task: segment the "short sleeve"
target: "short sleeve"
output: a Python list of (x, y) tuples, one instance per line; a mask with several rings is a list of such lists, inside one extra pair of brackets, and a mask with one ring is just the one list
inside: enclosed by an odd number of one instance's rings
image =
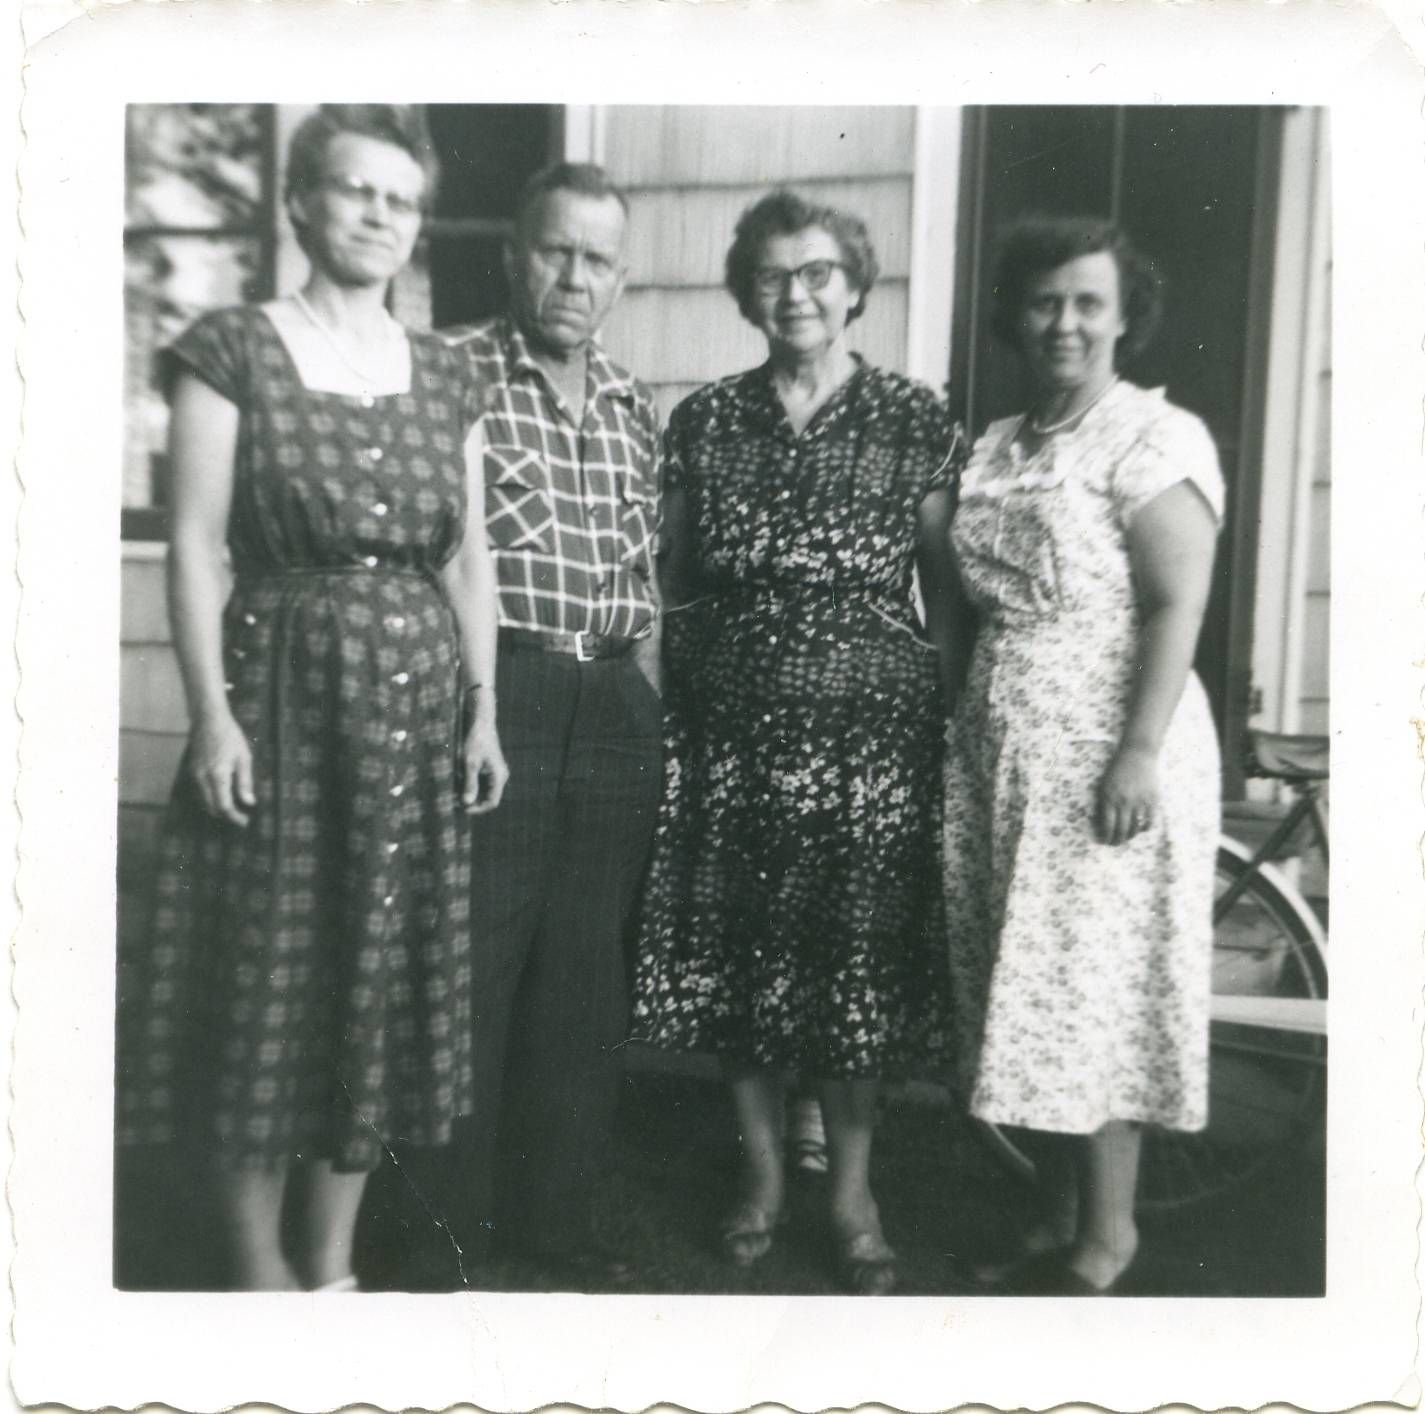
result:
[(1203, 422), (1191, 413), (1166, 405), (1162, 412), (1137, 440), (1130, 445), (1114, 471), (1112, 488), (1118, 522), (1126, 530), (1138, 512), (1158, 495), (1180, 482), (1188, 481), (1199, 491), (1220, 526), (1224, 514), (1225, 490), (1215, 446)]
[(946, 407), (929, 388), (916, 386), (915, 393), (914, 426), (910, 441), (919, 451), (918, 481), (914, 489), (917, 501), (923, 500), (935, 492), (948, 489), (957, 496), (961, 474), (967, 457), (967, 445), (963, 430), (951, 417)]
[(460, 404), (462, 429), (467, 436), (488, 410), (494, 398), (495, 390), (479, 372), (472, 361), (460, 357), (457, 351), (451, 350), (450, 355), (456, 364), (455, 377), (461, 396)]
[(158, 354), (158, 381), (166, 397), (171, 397), (179, 375), (190, 372), (234, 404), (242, 407), (248, 403), (251, 377), (249, 343), (253, 311), (245, 306), (209, 312), (190, 325), (178, 339)]

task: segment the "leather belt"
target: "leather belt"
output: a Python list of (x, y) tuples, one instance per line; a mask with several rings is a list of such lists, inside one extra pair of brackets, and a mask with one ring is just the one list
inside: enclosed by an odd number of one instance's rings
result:
[(534, 630), (512, 627), (500, 627), (497, 640), (501, 646), (524, 648), (575, 657), (578, 661), (585, 662), (622, 656), (630, 650), (636, 639), (632, 637), (601, 634), (583, 630), (577, 632)]

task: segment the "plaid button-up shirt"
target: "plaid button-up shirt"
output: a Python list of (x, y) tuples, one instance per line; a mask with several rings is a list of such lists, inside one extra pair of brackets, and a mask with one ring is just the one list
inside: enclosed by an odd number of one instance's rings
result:
[(444, 330), (443, 337), (465, 355), (482, 391), (486, 522), (499, 582), (499, 623), (515, 627), (638, 636), (651, 626), (656, 612), (652, 586), (654, 538), (657, 526), (659, 433), (656, 408), (648, 391), (592, 345), (589, 349), (584, 413), (579, 426), (532, 356), (523, 335), (507, 316), (473, 326)]

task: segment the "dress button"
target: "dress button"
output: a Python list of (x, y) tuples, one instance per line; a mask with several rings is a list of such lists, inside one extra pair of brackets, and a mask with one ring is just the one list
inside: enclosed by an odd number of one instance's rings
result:
[(399, 844), (395, 842), (391, 842), (386, 845), (386, 852), (389, 854), (395, 854), (399, 849)]
[(369, 555), (363, 558), (362, 563), (368, 568), (376, 568), (379, 563), (378, 557), (374, 555)]
[(404, 626), (405, 621), (404, 617), (397, 615), (392, 615), (387, 617), (386, 622), (387, 627), (393, 631), (400, 631)]
[(387, 513), (389, 508), (384, 502), (377, 502), (372, 507), (372, 513), (378, 517), (384, 517)]
[(370, 393), (363, 393), (360, 398), (361, 406), (368, 409), (374, 407), (375, 399)]
[(389, 794), (393, 797), (398, 797), (402, 795), (405, 787), (399, 783), (390, 789)]
[(382, 448), (378, 447), (373, 447), (368, 450), (368, 454), (372, 461), (378, 462), (382, 460), (384, 454)]
[(404, 742), (407, 738), (408, 732), (403, 729), (398, 729), (392, 733), (392, 740), (399, 744)]
[(386, 895), (383, 900), (383, 906), (388, 908), (393, 904), (394, 900), (393, 895)]
[(255, 626), (257, 622), (256, 616), (251, 613), (245, 613), (243, 616), (243, 623), (248, 626)]
[(409, 681), (409, 673), (402, 671), (393, 675), (392, 681), (398, 685), (406, 685)]

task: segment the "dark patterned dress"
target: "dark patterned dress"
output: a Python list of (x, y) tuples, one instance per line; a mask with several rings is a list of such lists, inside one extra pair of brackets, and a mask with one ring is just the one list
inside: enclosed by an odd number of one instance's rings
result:
[(269, 1165), (286, 1157), (327, 1158), (347, 1172), (376, 1167), (388, 1142), (443, 1143), (470, 1092), (469, 858), (457, 793), (458, 649), (452, 612), (434, 574), (458, 549), (465, 522), (464, 438), (476, 415), (476, 395), (458, 360), (435, 337), (411, 334), (411, 391), (377, 398), (307, 391), (271, 320), (250, 306), (203, 317), (170, 349), (171, 367), (193, 372), (241, 409), (228, 540), (236, 583), (222, 622), (230, 707), (253, 749), (256, 806), (245, 829), (208, 816), (184, 768), (163, 825), (152, 932), (120, 960), (118, 1134), (125, 1144), (180, 1142), (214, 1151), (229, 1165)]
[(668, 616), (665, 630), (666, 780), (643, 918), (633, 1026), (634, 1038), (670, 1048), (709, 1050), (756, 1065), (796, 1068), (815, 1078), (869, 1078), (932, 1064), (945, 1056), (946, 974), (938, 856), (944, 716), (934, 653), (918, 629), (911, 577), (918, 511), (928, 493), (951, 484), (959, 460), (957, 437), (931, 392), (902, 377), (861, 366), (799, 435), (794, 434), (764, 367), (704, 388), (674, 409), (665, 441), (667, 488), (687, 493), (692, 556), (702, 596)]

